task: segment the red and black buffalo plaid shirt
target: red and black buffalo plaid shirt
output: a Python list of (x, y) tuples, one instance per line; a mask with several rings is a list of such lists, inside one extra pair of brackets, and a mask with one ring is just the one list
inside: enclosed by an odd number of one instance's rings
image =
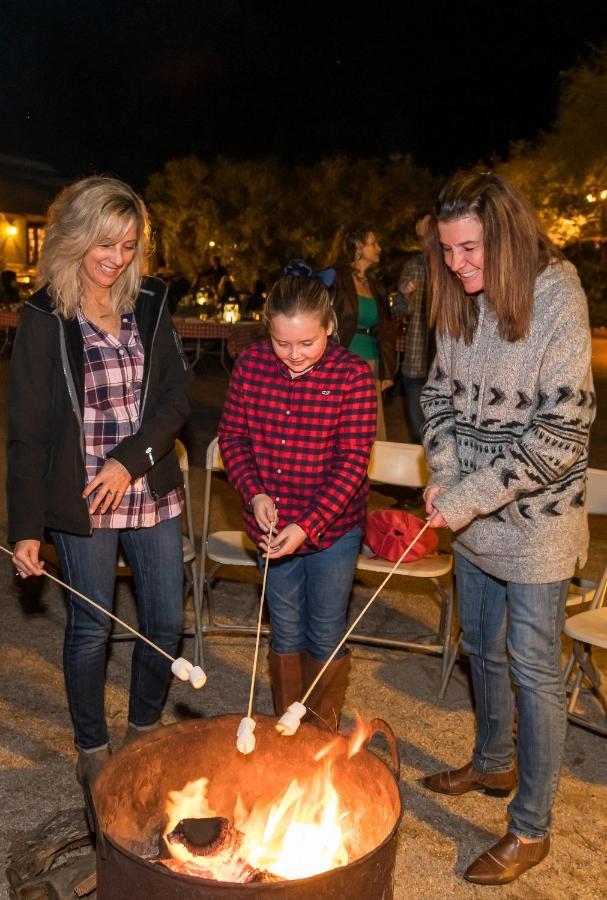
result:
[(249, 504), (255, 494), (266, 493), (274, 500), (279, 516), (279, 529), (295, 521), (309, 536), (297, 552), (305, 553), (328, 548), (351, 529), (364, 525), (369, 489), (366, 474), (376, 427), (376, 392), (373, 377), (366, 361), (330, 340), (321, 359), (305, 374), (292, 378), (288, 367), (276, 357), (268, 340), (252, 345), (239, 356), (233, 372), (218, 432), (221, 453), (228, 479), (243, 497), (245, 529), (255, 543), (262, 536)]

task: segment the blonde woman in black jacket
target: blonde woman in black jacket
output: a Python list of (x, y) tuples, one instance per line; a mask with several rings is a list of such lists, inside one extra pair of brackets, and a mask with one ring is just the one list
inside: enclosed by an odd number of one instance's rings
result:
[[(111, 611), (119, 544), (134, 574), (141, 632), (175, 656), (182, 617), (181, 475), (173, 443), (189, 412), (188, 390), (191, 374), (166, 307), (166, 287), (157, 279), (141, 277), (150, 229), (144, 203), (127, 185), (113, 178), (93, 176), (66, 188), (52, 204), (39, 269), (42, 286), (25, 304), (13, 349), (8, 400), (8, 478), (9, 540), (15, 544), (14, 561), (20, 577), (42, 574), (39, 547), (47, 530), (55, 543), (65, 581)], [(92, 780), (110, 751), (104, 712), (105, 663), (110, 620), (70, 594), (64, 648), (64, 673), (78, 756), (78, 780)], [(139, 640), (134, 646), (128, 720), (131, 734), (157, 725), (170, 678), (169, 663)]]

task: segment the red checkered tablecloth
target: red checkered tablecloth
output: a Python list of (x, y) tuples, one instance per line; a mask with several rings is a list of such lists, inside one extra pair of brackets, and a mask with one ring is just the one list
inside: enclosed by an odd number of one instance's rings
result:
[(15, 310), (0, 309), (0, 328), (5, 329), (16, 328), (19, 320), (19, 312)]
[(181, 319), (177, 316), (174, 321), (178, 332), (182, 338), (192, 340), (218, 340), (226, 341), (228, 353), (232, 358), (236, 358), (241, 350), (249, 344), (263, 336), (265, 329), (259, 322), (249, 322), (227, 323), (205, 320), (206, 321)]
[(206, 340), (227, 339), (235, 325), (227, 323), (212, 321), (198, 321), (182, 319), (176, 317), (174, 321), (178, 332), (182, 338), (201, 340)]

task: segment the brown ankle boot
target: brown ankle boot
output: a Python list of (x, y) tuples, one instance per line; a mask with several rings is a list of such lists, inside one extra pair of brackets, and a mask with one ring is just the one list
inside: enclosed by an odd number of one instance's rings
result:
[[(326, 725), (333, 731), (337, 731), (349, 679), (350, 659), (351, 651), (347, 650), (346, 655), (332, 662), (306, 702), (306, 706), (311, 713), (309, 720), (318, 725)], [(310, 685), (324, 665), (324, 661), (318, 660), (306, 652), (306, 687)]]
[(304, 658), (306, 654), (302, 652), (283, 654), (278, 654), (270, 647), (268, 658), (275, 714), (280, 717), (290, 704), (297, 700), (301, 700), (304, 690)]

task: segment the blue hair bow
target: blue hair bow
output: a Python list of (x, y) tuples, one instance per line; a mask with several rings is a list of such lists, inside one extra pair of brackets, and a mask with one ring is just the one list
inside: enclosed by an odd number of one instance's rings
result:
[(283, 275), (302, 277), (310, 277), (320, 281), (326, 288), (330, 289), (334, 285), (336, 276), (336, 270), (331, 267), (313, 271), (310, 265), (303, 260), (299, 259), (290, 260), (283, 270)]

